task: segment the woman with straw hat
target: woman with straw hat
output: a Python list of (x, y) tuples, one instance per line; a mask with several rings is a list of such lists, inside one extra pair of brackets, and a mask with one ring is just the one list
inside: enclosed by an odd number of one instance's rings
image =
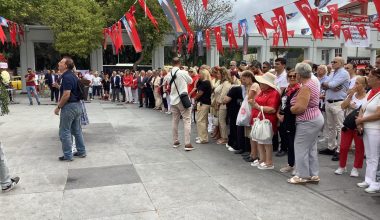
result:
[[(277, 132), (277, 118), (276, 113), (279, 107), (280, 101), (280, 95), (274, 82), (275, 82), (276, 76), (268, 72), (261, 76), (255, 76), (257, 82), (259, 83), (261, 91), (256, 97), (252, 105), (252, 115), (251, 113), (252, 123), (254, 118), (257, 118), (262, 108), (265, 118), (271, 122), (273, 131), (273, 133)], [(272, 138), (266, 140), (252, 140), (258, 143), (259, 160), (255, 160), (251, 165), (256, 166), (260, 169), (266, 170), (267, 169), (274, 169), (272, 157), (273, 152)], [(260, 115), (260, 120), (262, 120), (264, 116)]]

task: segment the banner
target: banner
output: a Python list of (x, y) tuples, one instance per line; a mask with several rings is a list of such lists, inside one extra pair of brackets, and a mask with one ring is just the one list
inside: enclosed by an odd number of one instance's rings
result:
[[(370, 27), (366, 26), (365, 28), (367, 33), (367, 38), (362, 38), (356, 26), (350, 26), (348, 27), (351, 34), (351, 40), (346, 41), (345, 44), (346, 47), (363, 47), (361, 48), (369, 47), (371, 41), (370, 40)], [(343, 27), (342, 30), (343, 32)]]
[(238, 33), (241, 35), (239, 36), (243, 36), (243, 55), (246, 55), (248, 52), (249, 35), (248, 34), (249, 30), (248, 27), (248, 23), (247, 19), (243, 19), (239, 21), (239, 25), (240, 29), (238, 30), (242, 33)]
[(173, 30), (177, 35), (178, 36), (184, 33), (186, 33), (186, 31), (173, 5), (170, 0), (158, 0), (160, 5), (162, 8), (167, 18), (173, 29)]
[(144, 11), (146, 15), (151, 21), (153, 25), (154, 25), (157, 30), (158, 31), (159, 31), (158, 24), (157, 20), (154, 17), (151, 13), (150, 9), (147, 6), (145, 1), (143, 0), (138, 0), (139, 3), (141, 7)]
[(316, 8), (317, 7), (320, 9), (326, 6), (331, 0), (314, 0), (314, 4)]
[(198, 52), (198, 56), (204, 56), (203, 41), (203, 33), (202, 31), (198, 31), (197, 34), (197, 40)]
[(286, 18), (289, 20), (295, 17), (298, 13), (299, 12), (296, 12), (292, 13), (286, 14)]
[(206, 29), (205, 32), (205, 38), (206, 48), (208, 51), (211, 47), (210, 33), (210, 29)]
[(187, 32), (192, 32), (192, 31), (188, 23), (186, 15), (182, 6), (182, 4), (181, 0), (173, 0), (175, 5), (177, 9), (177, 12), (179, 16), (181, 21)]

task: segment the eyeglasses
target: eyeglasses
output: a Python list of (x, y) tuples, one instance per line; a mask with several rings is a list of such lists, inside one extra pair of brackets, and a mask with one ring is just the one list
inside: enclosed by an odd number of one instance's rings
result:
[(332, 64), (339, 63), (336, 61), (331, 61)]
[(288, 78), (296, 78), (296, 75), (288, 75)]

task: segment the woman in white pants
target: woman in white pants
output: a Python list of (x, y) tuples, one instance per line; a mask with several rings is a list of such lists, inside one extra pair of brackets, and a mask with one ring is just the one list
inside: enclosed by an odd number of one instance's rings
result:
[(367, 188), (364, 190), (368, 193), (373, 193), (380, 192), (380, 183), (376, 179), (376, 175), (379, 162), (380, 150), (380, 69), (372, 70), (368, 76), (368, 84), (371, 88), (367, 95), (367, 101), (362, 107), (358, 117), (356, 121), (357, 127), (359, 132), (363, 134), (363, 138), (365, 150), (366, 160), (366, 167), (365, 180), (357, 185), (362, 188)]
[(133, 99), (132, 90), (133, 79), (133, 75), (127, 69), (126, 73), (123, 78), (125, 94), (126, 96), (126, 103), (132, 103)]

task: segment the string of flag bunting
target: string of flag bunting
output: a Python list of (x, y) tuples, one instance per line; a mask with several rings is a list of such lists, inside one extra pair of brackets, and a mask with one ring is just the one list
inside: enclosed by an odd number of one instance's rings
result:
[(3, 45), (4, 45), (7, 40), (7, 37), (4, 31), (3, 27), (8, 29), (9, 31), (10, 41), (12, 45), (12, 46), (16, 47), (20, 44), (17, 42), (23, 41), (24, 39), (24, 26), (17, 24), (17, 23), (0, 16), (0, 40)]

